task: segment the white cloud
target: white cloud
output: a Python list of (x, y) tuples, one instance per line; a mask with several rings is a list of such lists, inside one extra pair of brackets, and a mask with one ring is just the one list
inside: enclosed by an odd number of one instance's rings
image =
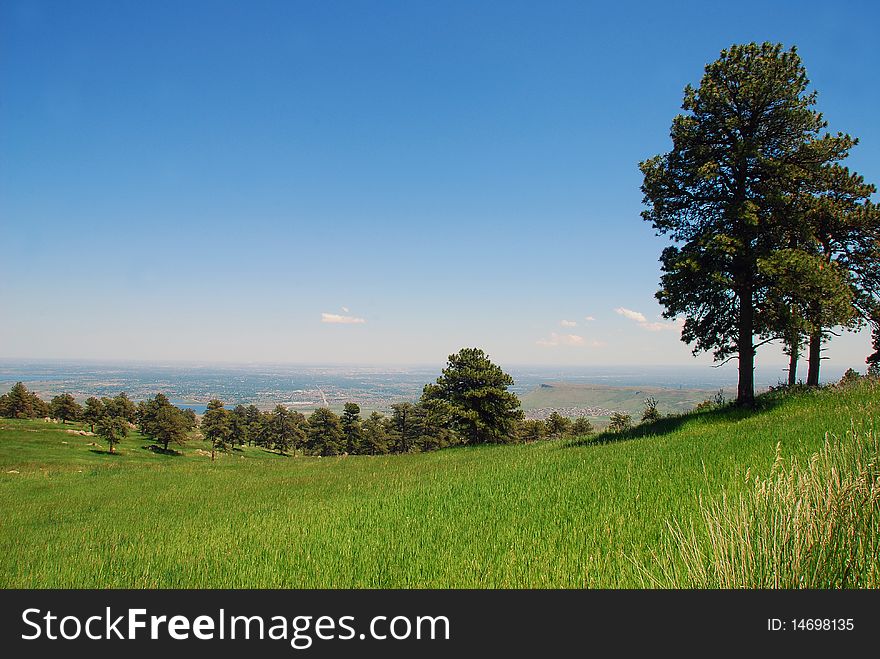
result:
[(321, 313), (321, 323), (344, 324), (364, 324), (366, 319), (350, 316), (345, 316), (337, 314), (325, 313)]
[(655, 322), (646, 322), (644, 323), (639, 323), (640, 327), (648, 331), (656, 332), (660, 331), (673, 330), (680, 328), (677, 324), (673, 323)]
[(560, 323), (561, 326), (566, 328), (570, 328), (577, 327), (577, 322), (563, 319)]
[(684, 318), (677, 318), (672, 322), (665, 322), (655, 321), (649, 322), (642, 313), (621, 307), (614, 309), (617, 313), (636, 322), (643, 330), (654, 332), (680, 330), (684, 324)]
[(548, 338), (540, 339), (536, 342), (536, 344), (545, 347), (554, 347), (563, 345), (568, 346), (584, 346), (588, 344), (585, 341), (584, 337), (572, 334), (560, 334), (553, 332)]
[(642, 313), (621, 307), (619, 307), (614, 309), (616, 313), (620, 314), (627, 318), (640, 323), (646, 323), (647, 321), (646, 317)]
[(589, 316), (585, 316), (585, 320), (589, 322), (594, 321), (595, 321), (595, 318), (592, 316), (587, 315)]
[(341, 309), (344, 313), (349, 313), (349, 308), (342, 306)]

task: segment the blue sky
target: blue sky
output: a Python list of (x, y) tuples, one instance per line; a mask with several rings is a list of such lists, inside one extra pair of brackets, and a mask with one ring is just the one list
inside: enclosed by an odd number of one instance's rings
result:
[[(669, 149), (668, 131), (687, 83), (697, 84), (705, 64), (731, 43), (771, 40), (798, 46), (830, 126), (861, 138), (848, 163), (872, 182), (880, 182), (878, 8), (872, 3), (731, 3), (444, 2), (5, 2), (0, 11), (0, 357), (40, 357), (437, 364), (463, 345), (480, 345), (500, 362), (516, 364), (691, 364), (690, 350), (659, 320), (657, 258), (665, 243), (641, 220), (638, 161)], [(833, 362), (862, 368), (870, 339), (865, 333), (833, 340), (828, 353)], [(759, 354), (759, 364), (783, 361), (771, 347)]]

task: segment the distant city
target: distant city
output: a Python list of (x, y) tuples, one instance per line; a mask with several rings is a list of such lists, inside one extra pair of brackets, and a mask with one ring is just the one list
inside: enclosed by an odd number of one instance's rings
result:
[[(201, 414), (209, 400), (217, 397), (229, 407), (239, 404), (253, 404), (262, 409), (269, 409), (280, 404), (306, 413), (322, 405), (339, 411), (347, 401), (357, 403), (364, 412), (388, 412), (392, 403), (417, 400), (424, 386), (438, 377), (444, 365), (425, 366), (297, 365), (159, 364), (38, 360), (1, 360), (0, 365), (0, 390), (6, 391), (19, 380), (45, 399), (61, 393), (70, 393), (81, 401), (90, 396), (111, 396), (123, 391), (136, 402), (161, 391), (178, 406), (191, 408)], [(515, 380), (513, 390), (521, 397), (546, 382), (565, 382), (623, 387), (641, 386), (677, 389), (717, 389), (734, 387), (736, 383), (735, 365), (717, 369), (703, 365), (660, 367), (505, 367)], [(545, 418), (553, 409), (570, 416), (606, 416), (614, 410), (594, 407), (526, 409), (528, 418)], [(777, 384), (784, 372), (780, 366), (756, 369), (756, 380), (760, 388)], [(823, 379), (830, 382), (840, 378), (844, 369), (823, 366)]]

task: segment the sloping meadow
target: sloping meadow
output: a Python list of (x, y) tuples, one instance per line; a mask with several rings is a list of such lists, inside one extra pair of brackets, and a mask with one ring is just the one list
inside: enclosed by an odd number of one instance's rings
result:
[[(593, 443), (575, 441), (449, 449), (427, 454), (327, 458), (281, 457), (251, 447), (213, 462), (199, 452), (202, 442), (192, 442), (180, 456), (156, 455), (142, 447), (147, 443), (136, 434), (122, 442), (115, 457), (90, 444), (95, 440), (43, 422), (0, 421), (0, 495), (7, 504), (0, 521), (0, 587), (49, 588), (290, 588), (407, 587), (548, 588), (749, 585), (693, 576), (701, 569), (711, 573), (714, 547), (711, 528), (724, 501), (739, 506), (755, 494), (756, 480), (791, 478), (791, 462), (821, 470), (823, 462), (811, 455), (826, 451), (826, 432), (833, 444), (866, 442), (880, 415), (880, 391), (876, 383), (864, 382), (850, 387), (767, 397), (755, 414), (724, 408), (689, 415)], [(879, 516), (874, 500), (859, 533), (876, 540)], [(833, 462), (837, 470), (865, 468), (865, 460)]]

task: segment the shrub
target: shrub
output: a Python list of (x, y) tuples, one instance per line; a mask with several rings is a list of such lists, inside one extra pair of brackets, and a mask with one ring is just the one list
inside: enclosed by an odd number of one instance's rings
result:
[(568, 435), (571, 430), (572, 424), (571, 419), (562, 415), (557, 411), (554, 410), (545, 421), (545, 427), (546, 435), (551, 438), (558, 438)]
[(571, 430), (571, 435), (574, 437), (582, 437), (590, 435), (595, 431), (589, 418), (585, 416), (575, 418)]
[(632, 426), (632, 418), (630, 415), (619, 412), (614, 412), (610, 418), (611, 423), (608, 428), (609, 431), (614, 432), (623, 432), (630, 429)]
[(642, 422), (653, 422), (659, 420), (662, 416), (657, 407), (658, 401), (653, 397), (649, 397), (645, 399), (645, 407), (641, 419)]
[(858, 372), (851, 368), (849, 368), (844, 374), (838, 382), (837, 385), (843, 387), (851, 385), (857, 383), (861, 380), (861, 376)]
[(537, 419), (528, 419), (521, 422), (519, 435), (522, 441), (530, 442), (537, 441), (543, 438), (546, 434), (545, 424), (543, 420)]

